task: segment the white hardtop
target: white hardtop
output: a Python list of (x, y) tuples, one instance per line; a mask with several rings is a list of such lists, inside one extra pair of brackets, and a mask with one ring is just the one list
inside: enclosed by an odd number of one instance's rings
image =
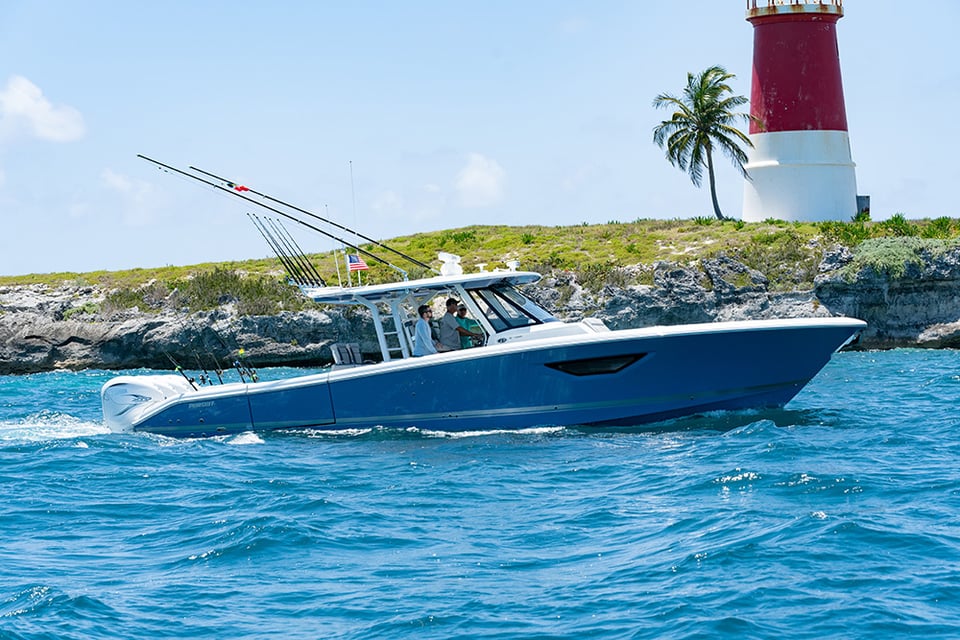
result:
[(398, 299), (431, 297), (444, 292), (461, 288), (467, 291), (488, 288), (500, 284), (513, 286), (538, 282), (542, 276), (538, 273), (517, 271), (484, 271), (470, 274), (443, 275), (408, 281), (350, 287), (300, 287), (305, 296), (317, 303), (346, 305), (361, 304), (365, 301), (372, 303), (388, 303)]

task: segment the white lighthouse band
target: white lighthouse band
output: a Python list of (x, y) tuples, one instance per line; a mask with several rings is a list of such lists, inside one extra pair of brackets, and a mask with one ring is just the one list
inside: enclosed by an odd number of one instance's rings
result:
[(770, 218), (792, 221), (850, 220), (857, 211), (855, 164), (852, 159), (848, 132), (807, 130), (760, 133), (749, 135), (754, 147), (749, 154), (750, 160), (745, 166), (748, 176), (744, 186), (743, 221), (757, 222)]

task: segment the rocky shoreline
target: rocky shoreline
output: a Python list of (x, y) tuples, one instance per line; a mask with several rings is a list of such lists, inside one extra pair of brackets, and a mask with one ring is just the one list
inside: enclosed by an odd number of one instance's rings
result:
[[(920, 263), (910, 263), (896, 276), (865, 267), (852, 277), (845, 268), (853, 258), (848, 250), (838, 247), (824, 257), (812, 290), (775, 292), (764, 275), (729, 257), (706, 259), (690, 265), (662, 261), (653, 265), (653, 284), (587, 290), (568, 272), (553, 273), (525, 291), (563, 320), (597, 317), (613, 329), (731, 320), (847, 315), (869, 323), (852, 349), (885, 349), (903, 347), (960, 348), (960, 248), (928, 256)], [(107, 292), (94, 287), (64, 285), (58, 288), (36, 285), (0, 287), (0, 374), (23, 374), (55, 370), (154, 368), (171, 369), (174, 361), (189, 369), (229, 366), (241, 348), (249, 362), (257, 366), (317, 366), (330, 362), (330, 343), (358, 342), (364, 354), (379, 354), (371, 320), (358, 311), (340, 309), (285, 312), (270, 316), (240, 316), (230, 303), (210, 312), (187, 313), (168, 311), (157, 313), (127, 310), (106, 316), (97, 311)]]

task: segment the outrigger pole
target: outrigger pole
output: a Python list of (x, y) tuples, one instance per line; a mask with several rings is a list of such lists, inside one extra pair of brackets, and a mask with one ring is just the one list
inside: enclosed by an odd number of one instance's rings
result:
[(376, 255), (315, 226), (308, 223), (292, 215), (246, 196), (232, 189), (227, 188), (200, 177), (147, 157), (138, 153), (137, 156), (165, 170), (174, 172), (240, 198), (257, 206), (264, 208), (295, 222), (314, 231), (352, 248), (378, 262), (405, 274), (405, 271)]
[[(436, 272), (437, 270), (405, 253), (399, 251), (367, 236), (314, 213), (250, 188), (244, 187), (245, 191), (286, 207), (352, 234), (385, 250), (389, 251), (423, 268)], [(220, 181), (232, 189), (236, 189), (238, 183), (216, 175), (191, 165), (189, 169), (200, 173)], [(351, 164), (351, 182), (352, 180), (352, 162)]]

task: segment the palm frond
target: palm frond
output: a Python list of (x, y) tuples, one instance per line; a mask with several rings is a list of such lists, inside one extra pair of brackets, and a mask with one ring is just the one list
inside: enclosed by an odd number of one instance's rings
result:
[[(715, 149), (729, 158), (744, 177), (749, 177), (744, 167), (748, 158), (742, 147), (753, 147), (748, 136), (735, 127), (739, 123), (757, 122), (751, 115), (735, 111), (748, 102), (746, 97), (733, 94), (728, 81), (736, 77), (721, 66), (715, 64), (698, 74), (688, 73), (686, 85), (679, 96), (666, 93), (657, 95), (652, 102), (654, 107), (674, 110), (670, 119), (663, 121), (653, 129), (653, 142), (665, 150), (667, 160), (687, 173), (696, 187), (701, 186), (704, 169), (708, 167)], [(714, 178), (710, 168), (711, 188)]]

